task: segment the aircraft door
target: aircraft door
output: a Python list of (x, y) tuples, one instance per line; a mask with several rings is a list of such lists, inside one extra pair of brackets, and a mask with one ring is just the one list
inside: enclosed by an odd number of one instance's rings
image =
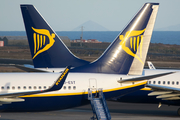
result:
[(95, 78), (90, 78), (89, 81), (89, 87), (92, 91), (96, 91), (97, 89), (97, 82)]

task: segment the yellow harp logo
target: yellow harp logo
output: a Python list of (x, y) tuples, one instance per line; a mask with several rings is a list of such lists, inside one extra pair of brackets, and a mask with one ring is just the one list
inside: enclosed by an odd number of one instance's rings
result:
[[(121, 45), (123, 50), (128, 54), (136, 58), (143, 64), (142, 59), (141, 61), (142, 55), (142, 51), (143, 39), (143, 35), (140, 35), (146, 30), (144, 29), (145, 30), (133, 31), (127, 31), (125, 35), (124, 37), (124, 35), (120, 35), (119, 38), (121, 40), (120, 45)], [(140, 53), (140, 57), (136, 54), (134, 54), (127, 46), (126, 48), (126, 43), (128, 40), (129, 38), (130, 40), (130, 45), (131, 49), (133, 48), (134, 48), (133, 50), (135, 51), (133, 52), (138, 52), (139, 44), (140, 42), (140, 51), (139, 49)]]
[[(33, 34), (34, 42), (34, 54), (33, 59), (39, 54), (47, 50), (54, 44), (55, 40), (54, 41), (55, 35), (54, 33), (50, 34), (50, 33), (48, 30), (44, 29), (36, 29), (32, 27), (32, 29), (33, 29), (35, 33)], [(49, 40), (48, 44), (45, 45), (46, 41), (47, 43), (46, 38), (46, 35), (49, 39)]]

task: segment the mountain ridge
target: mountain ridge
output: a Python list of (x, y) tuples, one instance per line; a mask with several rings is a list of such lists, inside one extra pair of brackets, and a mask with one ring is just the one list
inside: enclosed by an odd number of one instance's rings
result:
[(83, 31), (110, 31), (108, 29), (97, 23), (93, 21), (90, 20), (86, 22), (73, 29), (72, 31), (81, 31), (81, 27), (83, 26)]

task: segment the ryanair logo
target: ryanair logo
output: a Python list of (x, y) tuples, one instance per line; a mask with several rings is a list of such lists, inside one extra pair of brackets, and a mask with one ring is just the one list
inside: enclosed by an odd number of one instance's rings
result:
[[(145, 30), (133, 31), (127, 31), (125, 35), (124, 37), (124, 35), (120, 35), (119, 38), (121, 40), (120, 45), (121, 45), (123, 50), (128, 54), (136, 58), (143, 64), (142, 59), (141, 61), (142, 55), (142, 51), (143, 39), (143, 35), (140, 35), (146, 30), (144, 29)], [(129, 43), (130, 41), (129, 45), (130, 43), (130, 47), (129, 49), (126, 45), (126, 43), (129, 39), (130, 40)], [(139, 52), (140, 55), (139, 56), (135, 53), (138, 53), (139, 50), (140, 54)], [(140, 50), (139, 48), (140, 46)]]
[[(55, 35), (54, 33), (50, 34), (50, 33), (48, 30), (44, 29), (36, 29), (32, 27), (32, 29), (33, 29), (35, 33), (33, 34), (34, 42), (34, 54), (33, 59), (38, 55), (43, 52), (47, 50), (54, 44), (55, 40), (54, 41)], [(45, 39), (48, 38), (49, 40), (49, 41)]]
[(69, 71), (68, 67), (62, 74), (58, 80), (57, 79), (56, 85), (58, 86), (61, 81), (67, 73)]

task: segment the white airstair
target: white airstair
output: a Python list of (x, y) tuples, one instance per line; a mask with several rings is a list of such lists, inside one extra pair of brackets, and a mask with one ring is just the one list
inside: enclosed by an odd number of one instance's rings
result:
[(93, 117), (90, 119), (94, 120), (98, 119), (96, 120), (111, 120), (111, 116), (107, 105), (106, 102), (106, 101), (103, 94), (103, 90), (101, 89), (100, 89), (94, 94), (93, 95), (91, 89), (88, 89), (88, 100), (92, 101), (91, 102), (91, 106), (93, 111)]

